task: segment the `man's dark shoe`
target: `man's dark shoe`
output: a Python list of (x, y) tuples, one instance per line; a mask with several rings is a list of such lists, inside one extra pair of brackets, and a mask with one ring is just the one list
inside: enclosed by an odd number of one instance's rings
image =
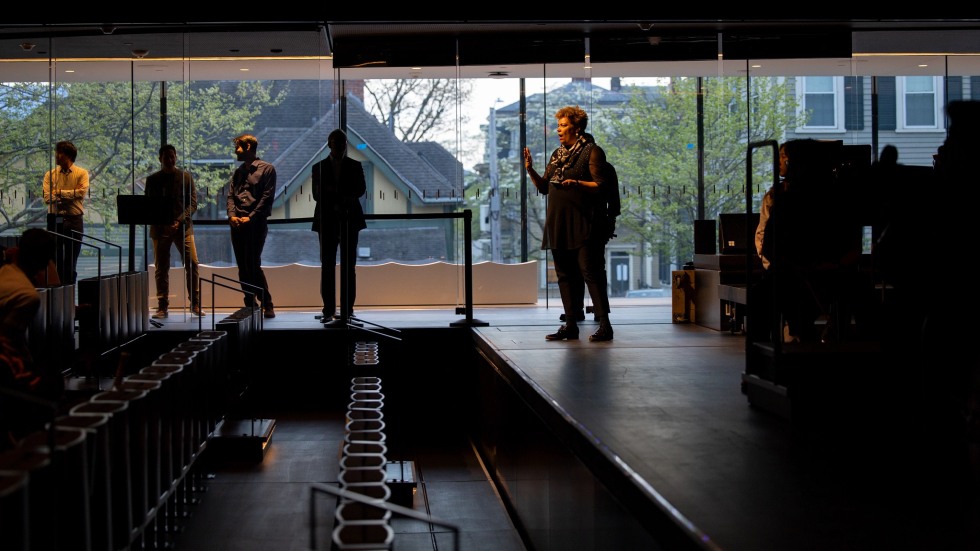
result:
[(550, 341), (561, 340), (578, 340), (579, 336), (579, 332), (578, 327), (570, 328), (566, 325), (562, 325), (555, 333), (546, 335), (545, 339)]
[(323, 327), (328, 328), (347, 328), (348, 325), (346, 320), (339, 318), (335, 319), (331, 319), (323, 322)]
[[(583, 309), (576, 318), (576, 321), (585, 321), (585, 312)], [(566, 320), (566, 316), (563, 312), (559, 318), (560, 321), (565, 322)]]
[(273, 306), (274, 305), (268, 304), (263, 309), (263, 313), (265, 318), (275, 318), (276, 316)]
[(613, 340), (613, 330), (611, 326), (608, 322), (601, 322), (599, 327), (589, 338), (590, 342), (600, 342)]

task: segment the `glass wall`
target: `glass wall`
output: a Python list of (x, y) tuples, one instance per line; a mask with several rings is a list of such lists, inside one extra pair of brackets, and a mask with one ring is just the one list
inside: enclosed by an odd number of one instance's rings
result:
[[(153, 36), (154, 50), (141, 49), (140, 36), (129, 37), (130, 58), (86, 58), (87, 42), (101, 37), (52, 38), (34, 41), (28, 58), (3, 65), (0, 92), (3, 150), (1, 234), (16, 237), (26, 226), (47, 226), (49, 210), (41, 194), (43, 174), (54, 167), (54, 143), (70, 139), (78, 148), (77, 164), (90, 172), (91, 186), (85, 205), (85, 235), (78, 269), (80, 278), (149, 266), (153, 261), (145, 226), (118, 224), (117, 195), (142, 194), (145, 177), (159, 169), (158, 148), (165, 142), (178, 147), (178, 165), (191, 171), (197, 185), (196, 240), (200, 263), (217, 268), (235, 265), (225, 218), (226, 183), (237, 164), (231, 138), (247, 132), (259, 138), (259, 156), (276, 165), (278, 178), (272, 229), (262, 261), (269, 266), (319, 265), (316, 234), (310, 231), (312, 165), (326, 156), (326, 135), (336, 127), (348, 130), (350, 155), (364, 164), (368, 190), (362, 201), (370, 223), (361, 236), (358, 264), (447, 262), (459, 267), (468, 251), (475, 263), (536, 263), (540, 298), (558, 299), (549, 257), (539, 248), (546, 201), (527, 180), (520, 152), (526, 145), (541, 168), (557, 145), (554, 112), (564, 105), (580, 105), (590, 114), (589, 129), (618, 170), (622, 211), (606, 253), (610, 296), (619, 299), (669, 287), (670, 273), (694, 258), (694, 220), (717, 220), (721, 214), (755, 210), (774, 177), (772, 148), (753, 146), (803, 137), (842, 141), (862, 164), (874, 162), (885, 145), (894, 146), (902, 164), (928, 166), (946, 134), (945, 104), (980, 95), (973, 56), (854, 56), (845, 59), (705, 60), (645, 62), (601, 62), (425, 67), (333, 67), (322, 32), (308, 31), (309, 50), (297, 54), (231, 55), (219, 59), (195, 55), (201, 42), (215, 40), (192, 32)], [(461, 214), (468, 209), (474, 214), (468, 229)], [(186, 299), (180, 286), (171, 284), (171, 293)]]

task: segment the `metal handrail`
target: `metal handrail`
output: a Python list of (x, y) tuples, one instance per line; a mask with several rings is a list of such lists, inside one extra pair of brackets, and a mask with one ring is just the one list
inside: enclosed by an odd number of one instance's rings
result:
[[(210, 281), (211, 285), (211, 306), (212, 330), (215, 330), (215, 296), (214, 287), (216, 286), (232, 290), (244, 294), (251, 294), (255, 297), (255, 293), (251, 293), (243, 289), (234, 287), (216, 282), (214, 278), (218, 278), (233, 282), (239, 285), (254, 288), (259, 290), (258, 295), (264, 305), (264, 290), (258, 286), (216, 274), (212, 274), (211, 280), (203, 279), (205, 281)], [(199, 330), (203, 325), (202, 318), (199, 318)], [(264, 326), (264, 321), (260, 319), (260, 325)]]
[(316, 549), (316, 517), (315, 506), (317, 493), (327, 493), (342, 499), (347, 499), (371, 507), (391, 512), (412, 519), (437, 525), (449, 530), (454, 534), (453, 543), (453, 550), (458, 551), (460, 539), (459, 535), (460, 529), (457, 525), (405, 507), (385, 501), (381, 501), (357, 493), (344, 490), (322, 483), (312, 483), (310, 490), (310, 549)]
[[(90, 235), (79, 232), (76, 230), (71, 230), (71, 234), (80, 236), (82, 238), (92, 239), (93, 240), (119, 249), (118, 262), (118, 274), (122, 274), (122, 247), (109, 241), (103, 240)], [(101, 276), (101, 254), (100, 256), (98, 276)]]
[[(471, 225), (473, 213), (471, 209), (466, 209), (460, 212), (439, 213), (401, 214), (364, 214), (365, 220), (411, 220), (434, 219), (463, 219), (464, 246), (464, 318), (449, 324), (454, 327), (462, 326), (466, 327), (489, 326), (488, 322), (474, 318), (473, 297), (472, 250), (472, 230)], [(310, 222), (314, 219), (310, 217), (285, 220), (267, 220), (270, 225), (286, 223), (290, 224)], [(220, 220), (195, 220), (195, 224), (200, 226), (219, 225), (225, 225), (228, 221)], [(341, 269), (344, 269), (343, 265), (345, 258), (341, 257)]]
[[(54, 231), (45, 229), (44, 231), (59, 238), (65, 239), (76, 243), (96, 249), (97, 253), (97, 277), (101, 277), (102, 253), (102, 249), (94, 244), (84, 242), (80, 239), (74, 238), (64, 234)], [(73, 229), (73, 233), (77, 233)], [(68, 282), (61, 282), (64, 284)]]

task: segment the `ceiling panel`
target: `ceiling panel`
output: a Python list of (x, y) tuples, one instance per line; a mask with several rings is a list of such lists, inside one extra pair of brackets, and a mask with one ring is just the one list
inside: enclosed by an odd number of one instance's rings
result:
[[(975, 20), (938, 20), (812, 21), (534, 21), (324, 22), (320, 21), (145, 24), (0, 25), (0, 81), (98, 81), (211, 79), (285, 79), (334, 78), (334, 68), (340, 68), (341, 78), (516, 78), (612, 76), (706, 76), (750, 74), (798, 75), (845, 74), (980, 74), (980, 55), (964, 55), (980, 53), (980, 27)], [(586, 49), (590, 53), (592, 70), (584, 69)], [(922, 54), (956, 52), (955, 58)], [(882, 55), (899, 50), (905, 55)], [(717, 61), (720, 48), (724, 61)]]

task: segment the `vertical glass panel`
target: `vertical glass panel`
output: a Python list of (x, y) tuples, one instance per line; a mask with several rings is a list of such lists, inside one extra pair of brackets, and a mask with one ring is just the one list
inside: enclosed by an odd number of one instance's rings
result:
[(522, 204), (521, 181), (523, 173), (523, 159), (521, 151), (521, 80), (517, 78), (484, 78), (468, 79), (467, 86), (473, 91), (463, 111), (470, 115), (460, 123), (464, 125), (462, 159), (466, 173), (467, 205), (473, 212), (479, 223), (473, 225), (473, 262), (517, 263), (522, 261), (523, 240), (521, 210)]
[[(898, 162), (906, 165), (931, 167), (934, 154), (945, 138), (944, 108), (947, 96), (950, 100), (965, 98), (969, 91), (969, 78), (958, 71), (947, 78), (942, 76), (947, 62), (943, 56), (856, 56), (853, 65), (855, 73), (854, 79), (863, 85), (861, 95), (854, 97), (853, 105), (861, 107), (863, 117), (854, 120), (852, 143), (869, 144), (876, 160), (885, 146), (892, 146), (898, 150)], [(959, 62), (968, 60), (952, 57), (948, 61), (951, 69)], [(878, 117), (874, 122), (871, 117), (873, 101), (876, 105)], [(970, 67), (967, 63), (960, 66), (964, 70)]]
[[(464, 281), (465, 233), (463, 212), (467, 205), (465, 186), (474, 177), (468, 168), (478, 161), (486, 138), (469, 124), (486, 116), (486, 106), (478, 112), (463, 111), (473, 92), (473, 82), (459, 77), (456, 67), (421, 67), (403, 70), (340, 68), (336, 75), (343, 93), (343, 123), (338, 119), (338, 127), (345, 126), (348, 134), (348, 156), (361, 162), (368, 188), (362, 202), (368, 226), (359, 233), (357, 265), (364, 267), (390, 265), (390, 269), (419, 273), (413, 266), (431, 265), (437, 270), (444, 266), (450, 277), (431, 280), (425, 291), (439, 290), (457, 305), (464, 303)], [(436, 299), (421, 290), (415, 297), (423, 303)], [(474, 217), (472, 230), (480, 222)]]
[[(74, 166), (87, 170), (89, 182), (88, 194), (80, 201), (84, 212), (81, 233), (64, 232), (81, 240), (76, 269), (78, 280), (122, 272), (126, 268), (129, 249), (120, 245), (128, 241), (115, 223), (117, 219), (116, 197), (120, 192), (128, 193), (133, 189), (134, 161), (134, 136), (140, 136), (134, 123), (136, 100), (132, 80), (132, 62), (62, 61), (55, 59), (52, 64), (54, 80), (51, 132), (52, 148), (57, 141), (70, 140), (78, 150)], [(70, 52), (60, 52), (57, 42), (54, 49), (61, 56), (70, 56)]]
[[(539, 241), (547, 200), (525, 184), (520, 148), (524, 139), (541, 168), (557, 145), (554, 112), (563, 105), (581, 105), (590, 115), (589, 129), (618, 170), (623, 200), (618, 236), (607, 248), (609, 273), (626, 274), (610, 286), (611, 295), (663, 285), (671, 272), (692, 258), (692, 221), (744, 209), (746, 184), (755, 207), (772, 178), (771, 155), (760, 150), (752, 155), (753, 173), (746, 178), (747, 143), (804, 138), (841, 141), (865, 163), (887, 145), (895, 146), (902, 164), (928, 166), (945, 136), (944, 108), (949, 101), (980, 98), (980, 70), (972, 56), (860, 56), (850, 59), (656, 62), (532, 65), (514, 71), (467, 72), (469, 67), (333, 69), (324, 59), (323, 37), (314, 56), (215, 59), (195, 54), (214, 38), (194, 33), (173, 33), (139, 56), (139, 37), (121, 59), (76, 58), (77, 43), (67, 37), (37, 40), (29, 59), (4, 65), (0, 94), (8, 151), (2, 181), (3, 230), (9, 235), (48, 220), (39, 182), (54, 162), (54, 143), (67, 138), (79, 147), (78, 165), (90, 170), (91, 192), (86, 202), (86, 232), (115, 246), (95, 241), (83, 247), (79, 272), (87, 276), (116, 270), (120, 259), (137, 258), (136, 267), (153, 261), (143, 227), (119, 226), (115, 196), (142, 193), (145, 177), (159, 169), (158, 148), (165, 141), (178, 146), (178, 164), (194, 173), (198, 190), (197, 245), (202, 264), (234, 266), (225, 219), (226, 182), (237, 165), (230, 139), (244, 132), (257, 134), (261, 157), (277, 165), (279, 179), (272, 217), (276, 223), (263, 259), (266, 264), (319, 263), (314, 233), (309, 231), (311, 165), (326, 156), (325, 139), (332, 128), (348, 128), (351, 155), (364, 162), (369, 191), (362, 200), (365, 211), (373, 215), (442, 215), (472, 209), (473, 262), (517, 263), (526, 258), (541, 260), (540, 288), (547, 296), (549, 272)], [(465, 243), (459, 221), (372, 219), (372, 229), (388, 230), (364, 248), (364, 263), (398, 257), (415, 262), (462, 259)], [(424, 228), (430, 235), (420, 240), (410, 239), (407, 229)], [(627, 258), (626, 266), (613, 266), (613, 254)]]
[[(188, 80), (169, 88), (170, 139), (183, 153), (185, 167), (194, 174), (199, 205), (194, 220), (195, 243), (201, 264), (223, 276), (237, 279), (227, 219), (228, 184), (234, 171), (241, 165), (235, 154), (234, 138), (243, 134), (253, 135), (258, 140), (257, 157), (276, 167), (276, 188), (272, 200), (269, 230), (262, 254), (262, 264), (271, 268), (320, 264), (317, 236), (310, 224), (314, 205), (311, 192), (311, 166), (325, 154), (327, 136), (340, 118), (334, 80), (328, 62), (323, 57), (326, 47), (314, 31), (296, 31), (308, 36), (291, 44), (301, 44), (305, 47), (280, 56), (272, 55), (267, 58), (213, 59), (188, 58), (186, 69)], [(288, 289), (270, 288), (278, 306), (294, 304), (288, 296)], [(194, 51), (208, 36), (188, 36), (187, 50)], [(317, 306), (320, 298), (314, 293), (305, 306)]]
[(4, 214), (0, 222), (0, 227), (5, 235), (17, 236), (28, 226), (44, 226), (48, 210), (42, 198), (41, 182), (45, 173), (53, 167), (53, 144), (49, 141), (50, 129), (49, 111), (55, 88), (47, 81), (46, 63), (36, 63), (33, 68), (39, 66), (46, 69), (33, 76), (26, 71), (21, 80), (10, 80), (0, 83), (0, 110), (4, 113), (0, 138), (3, 142), (3, 150), (17, 153), (5, 155), (0, 160), (0, 193), (0, 208)]

